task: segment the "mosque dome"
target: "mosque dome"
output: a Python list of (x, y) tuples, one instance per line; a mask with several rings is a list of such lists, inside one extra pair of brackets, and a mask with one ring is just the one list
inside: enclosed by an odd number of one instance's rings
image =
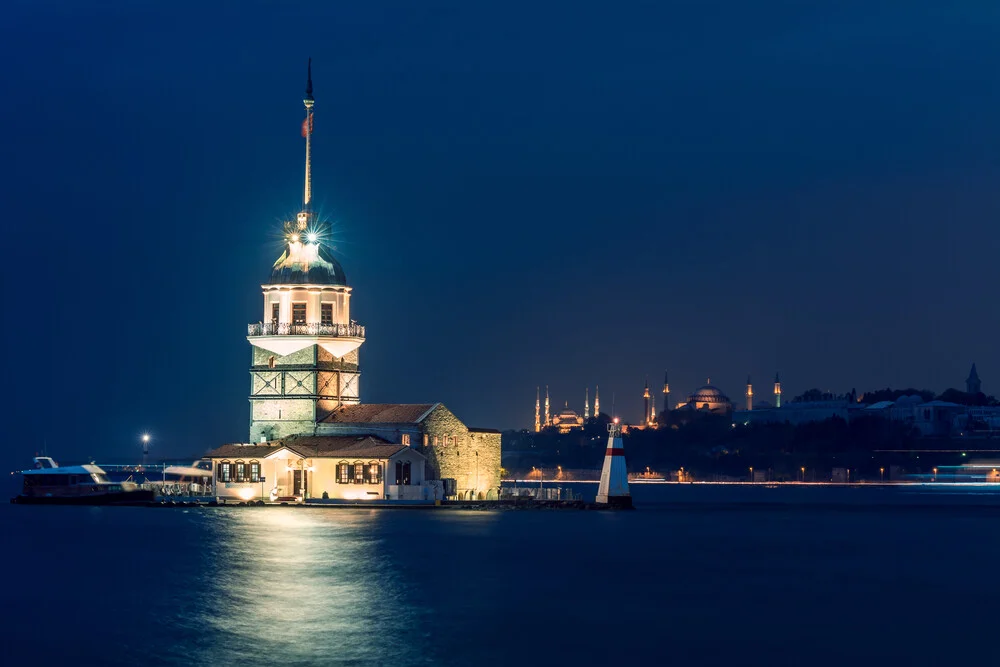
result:
[(732, 405), (730, 399), (718, 388), (710, 384), (697, 388), (688, 398), (689, 404), (696, 409), (707, 409), (714, 412), (719, 411), (728, 411), (732, 409)]
[(303, 284), (347, 286), (346, 275), (341, 265), (321, 243), (288, 242), (285, 250), (275, 263), (268, 284), (272, 285), (285, 284)]

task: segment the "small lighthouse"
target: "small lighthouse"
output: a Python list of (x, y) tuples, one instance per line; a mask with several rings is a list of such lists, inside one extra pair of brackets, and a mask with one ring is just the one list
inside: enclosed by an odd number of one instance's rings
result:
[(621, 434), (621, 425), (617, 417), (608, 426), (609, 435), (607, 448), (596, 500), (596, 504), (612, 509), (633, 509), (627, 478), (626, 464)]

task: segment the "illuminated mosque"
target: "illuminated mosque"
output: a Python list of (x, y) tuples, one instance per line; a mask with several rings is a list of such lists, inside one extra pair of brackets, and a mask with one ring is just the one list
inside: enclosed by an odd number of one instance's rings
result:
[(319, 499), (432, 501), (443, 498), (495, 498), (500, 484), (500, 431), (469, 428), (441, 403), (412, 404), (362, 403), (360, 389), (360, 349), (366, 339), (366, 328), (351, 318), (352, 289), (329, 244), (329, 224), (314, 213), (312, 182), (314, 104), (310, 60), (301, 130), (306, 150), (302, 210), (283, 226), (283, 249), (263, 285), (262, 320), (248, 325), (246, 337), (251, 346), (249, 443), (222, 445), (206, 455), (213, 461), (216, 495), (223, 499), (307, 502)]
[[(642, 392), (643, 406), (643, 418), (638, 424), (629, 424), (630, 428), (657, 428), (662, 414), (677, 411), (680, 418), (689, 418), (697, 415), (710, 414), (731, 417), (736, 408), (730, 398), (720, 389), (712, 384), (709, 377), (706, 384), (697, 388), (682, 401), (672, 405), (670, 401), (669, 375), (665, 371), (662, 389), (663, 399), (662, 408), (659, 412), (648, 379)], [(589, 393), (589, 387), (585, 391), (584, 411), (582, 416), (564, 403), (564, 409), (555, 414), (551, 414), (549, 390), (547, 385), (543, 404), (539, 387), (536, 391), (534, 431), (539, 432), (546, 428), (554, 428), (563, 433), (582, 428), (591, 415)], [(781, 408), (781, 379), (776, 373), (774, 381), (774, 407)], [(746, 410), (753, 410), (753, 389), (750, 376), (748, 377), (745, 392)], [(599, 388), (595, 388), (593, 411), (595, 417), (600, 413)], [(759, 407), (773, 407), (765, 403)]]

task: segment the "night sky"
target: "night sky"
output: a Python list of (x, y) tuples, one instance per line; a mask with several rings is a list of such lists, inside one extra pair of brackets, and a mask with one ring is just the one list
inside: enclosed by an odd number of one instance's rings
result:
[(274, 3), (14, 2), (0, 23), (5, 313), (2, 465), (21, 468), (44, 443), (56, 458), (125, 461), (139, 457), (139, 434), (150, 431), (156, 456), (192, 455), (247, 436), (250, 349), (245, 324), (261, 319), (261, 285), (278, 255), (280, 222), (300, 207), (303, 143), (299, 133), (307, 56), (312, 56), (316, 104), (314, 191), (319, 210), (335, 222), (335, 251), (353, 288), (352, 315), (369, 328), (362, 354), (362, 401), (442, 402), (473, 427), (531, 427), (536, 386), (550, 384), (554, 406), (582, 407), (585, 386), (601, 385), (602, 408), (638, 420), (645, 377), (658, 389), (667, 367), (676, 399), (710, 379), (741, 405), (745, 377), (754, 376), (757, 399), (769, 399), (770, 379), (780, 370), (787, 399), (813, 386), (838, 392), (886, 387), (960, 388), (973, 360), (988, 394), (1000, 392), (996, 291), (1000, 209), (1000, 6), (986, 2), (763, 2), (455, 2)]

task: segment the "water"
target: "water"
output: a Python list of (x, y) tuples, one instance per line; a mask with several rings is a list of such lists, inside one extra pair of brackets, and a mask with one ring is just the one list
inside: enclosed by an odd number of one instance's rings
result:
[(637, 487), (633, 490), (642, 509), (627, 513), (570, 512), (387, 511), (285, 508), (179, 509), (0, 506), (2, 585), (0, 603), (5, 664), (288, 665), (338, 664), (447, 665), (576, 665), (637, 663), (787, 665), (895, 664), (922, 665), (996, 664), (995, 613), (1000, 587), (995, 574), (1000, 557), (1000, 509), (942, 504), (919, 494), (904, 502), (868, 507), (836, 493), (816, 504), (750, 505), (730, 503), (725, 486), (689, 503), (675, 502), (685, 487)]

